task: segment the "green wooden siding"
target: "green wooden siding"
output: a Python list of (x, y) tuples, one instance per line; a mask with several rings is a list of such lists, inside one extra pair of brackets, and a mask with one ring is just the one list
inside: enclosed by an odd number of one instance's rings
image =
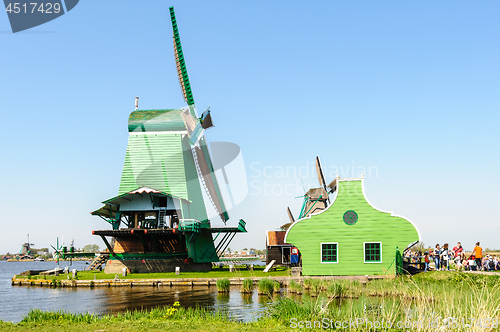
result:
[[(328, 209), (308, 219), (304, 219), (297, 222), (287, 231), (286, 242), (297, 246), (302, 256), (302, 270), (304, 275), (360, 275), (395, 274), (395, 257), (396, 247), (402, 250), (409, 244), (420, 239), (417, 229), (407, 220), (376, 209), (369, 204), (363, 194), (362, 181), (358, 180), (353, 181), (341, 180), (338, 185), (338, 194), (335, 200)], [(381, 242), (382, 254), (382, 263), (364, 263), (364, 242)], [(337, 263), (321, 263), (321, 243), (338, 243), (337, 252)], [(351, 225), (346, 224), (343, 219), (345, 212), (350, 210), (355, 211), (358, 217), (357, 223)]]
[(180, 134), (164, 134), (160, 135), (148, 134), (132, 135), (129, 138), (125, 160), (119, 191), (119, 195), (136, 189), (143, 186), (166, 192), (172, 195), (189, 200), (185, 177), (184, 156), (182, 145), (182, 138)]

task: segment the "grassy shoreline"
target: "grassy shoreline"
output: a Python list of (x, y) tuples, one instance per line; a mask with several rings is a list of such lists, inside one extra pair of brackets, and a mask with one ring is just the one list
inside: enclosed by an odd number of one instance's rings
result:
[[(78, 271), (78, 275), (76, 280), (113, 280), (117, 275), (120, 280), (154, 279), (170, 279), (193, 278), (222, 278), (226, 277), (233, 278), (243, 278), (277, 276), (290, 276), (290, 271), (285, 267), (280, 267), (276, 267), (276, 271), (272, 271), (265, 273), (263, 271), (265, 267), (254, 267), (254, 270), (247, 270), (245, 266), (233, 272), (229, 272), (229, 268), (225, 267), (220, 269), (215, 269), (205, 272), (182, 272), (177, 276), (175, 272), (155, 273), (130, 273), (126, 276), (122, 276), (121, 274), (107, 274), (102, 271), (96, 271), (92, 270), (88, 271)], [(20, 279), (43, 280), (51, 280), (55, 278), (57, 280), (67, 280), (68, 274), (61, 274), (57, 277), (53, 275), (47, 276), (35, 275), (30, 277), (18, 275), (13, 277)]]
[[(381, 321), (413, 324), (421, 322), (420, 326), (401, 329), (396, 326), (386, 327), (376, 330), (395, 331), (404, 330), (427, 331), (436, 331), (435, 323), (439, 327), (450, 324), (449, 317), (459, 320), (453, 330), (460, 331), (484, 331), (497, 330), (493, 326), (493, 320), (500, 321), (500, 275), (483, 275), (454, 272), (430, 272), (420, 274), (413, 277), (402, 276), (395, 279), (374, 280), (366, 284), (345, 280), (328, 280), (312, 279), (300, 285), (304, 293), (299, 300), (289, 295), (275, 301), (257, 322), (243, 323), (232, 321), (229, 313), (212, 313), (203, 308), (187, 309), (175, 306), (156, 308), (151, 310), (120, 313), (115, 315), (105, 315), (100, 317), (90, 314), (73, 314), (61, 312), (44, 312), (37, 310), (32, 311), (18, 324), (0, 322), (0, 331), (23, 331), (28, 329), (38, 331), (59, 331), (71, 329), (72, 331), (107, 330), (135, 331), (139, 330), (156, 331), (171, 329), (178, 331), (217, 331), (221, 330), (236, 331), (284, 331), (297, 330), (300, 322), (317, 322), (321, 324), (328, 322), (358, 321), (369, 322)], [(367, 331), (368, 327), (361, 324), (350, 330)], [(477, 324), (466, 328), (469, 318), (474, 318)], [(376, 300), (377, 306), (369, 306), (370, 298)], [(364, 299), (357, 302), (343, 299)]]

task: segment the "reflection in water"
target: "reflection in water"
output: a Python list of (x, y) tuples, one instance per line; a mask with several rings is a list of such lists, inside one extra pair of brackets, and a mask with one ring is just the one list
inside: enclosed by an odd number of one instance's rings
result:
[(253, 302), (253, 298), (252, 294), (243, 293), (242, 295), (241, 293), (242, 299), (243, 304), (247, 305), (251, 305)]
[(140, 310), (149, 309), (166, 306), (171, 306), (174, 302), (179, 301), (183, 307), (195, 307), (197, 306), (210, 308), (215, 306), (216, 300), (214, 296), (214, 288), (202, 287), (176, 287), (162, 286), (158, 287), (138, 286), (136, 287), (111, 288), (101, 289), (97, 288), (93, 290), (99, 292), (96, 297), (102, 299), (100, 314), (109, 314), (131, 310)]

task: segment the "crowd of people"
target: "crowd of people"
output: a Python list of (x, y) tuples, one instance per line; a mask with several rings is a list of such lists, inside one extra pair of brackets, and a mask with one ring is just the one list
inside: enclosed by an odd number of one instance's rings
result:
[(458, 242), (456, 246), (450, 249), (448, 243), (446, 243), (441, 247), (437, 243), (434, 249), (430, 247), (422, 254), (422, 251), (414, 251), (408, 250), (405, 254), (406, 260), (416, 268), (423, 264), (425, 266), (424, 271), (426, 272), (431, 268), (429, 263), (434, 262), (434, 269), (438, 271), (441, 270), (450, 270), (450, 267), (457, 269), (455, 270), (486, 271), (491, 271), (500, 270), (500, 262), (496, 256), (487, 255), (483, 255), (483, 250), (478, 241), (472, 252), (468, 253), (465, 252), (460, 242)]

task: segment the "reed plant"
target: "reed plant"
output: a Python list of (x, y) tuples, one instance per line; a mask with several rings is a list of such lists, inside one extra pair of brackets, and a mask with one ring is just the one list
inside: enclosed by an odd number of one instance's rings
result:
[(310, 296), (314, 297), (318, 296), (322, 289), (322, 287), (323, 281), (320, 279), (308, 279), (312, 281), (309, 284), (309, 288)]
[(274, 281), (273, 286), (273, 290), (275, 294), (277, 294), (281, 292), (281, 283), (277, 281)]
[(288, 284), (287, 291), (288, 289), (288, 293), (296, 293), (297, 291), (297, 287), (298, 283), (293, 279), (291, 279)]
[(303, 286), (292, 279), (289, 283), (288, 286), (288, 292), (290, 293), (294, 293), (299, 295), (302, 294), (303, 290)]
[[(450, 277), (447, 281), (420, 281), (405, 277), (391, 280), (374, 280), (365, 287), (357, 283), (340, 280), (330, 281), (327, 296), (309, 297), (303, 296), (301, 302), (290, 298), (284, 298), (273, 303), (268, 313), (269, 317), (290, 326), (290, 319), (294, 318), (299, 321), (322, 321), (323, 317), (333, 321), (343, 321), (356, 320), (366, 322), (382, 321), (394, 323), (392, 327), (383, 326), (375, 329), (384, 331), (401, 330), (430, 331), (443, 330), (478, 331), (500, 330), (500, 278), (490, 279), (475, 276), (471, 278), (464, 276), (453, 279), (464, 279), (455, 283)], [(342, 306), (331, 305), (335, 298), (351, 296), (350, 290), (356, 290), (362, 295), (368, 296), (356, 301), (364, 303), (361, 307), (353, 301), (344, 302)], [(371, 330), (369, 325), (357, 326), (357, 330)], [(369, 294), (376, 294), (380, 299), (370, 300)], [(313, 282), (309, 289), (314, 289)]]
[(248, 278), (246, 278), (245, 280), (244, 278), (241, 288), (241, 293), (246, 293), (248, 294), (253, 293), (254, 283), (252, 279)]
[(230, 280), (226, 277), (227, 278), (223, 278), (217, 279), (216, 285), (219, 293), (226, 293), (230, 291)]
[(259, 280), (258, 285), (258, 293), (261, 295), (272, 295), (274, 290), (274, 283), (272, 279), (268, 278), (263, 278)]
[(304, 289), (308, 290), (309, 289), (311, 288), (314, 281), (313, 280), (315, 279), (311, 278), (305, 278), (303, 281), (303, 285)]
[(339, 298), (346, 297), (348, 289), (345, 284), (341, 281), (337, 281), (333, 280), (329, 283), (327, 290), (327, 293), (330, 298)]

